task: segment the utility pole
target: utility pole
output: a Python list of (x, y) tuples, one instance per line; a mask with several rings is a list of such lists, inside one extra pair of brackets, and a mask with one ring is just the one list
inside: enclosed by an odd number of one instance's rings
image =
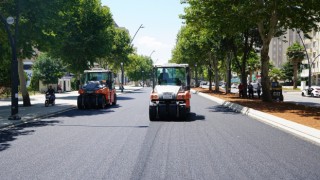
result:
[[(6, 32), (7, 32), (9, 41), (11, 47), (12, 53), (11, 72), (11, 99), (11, 116), (7, 119), (12, 120), (19, 120), (22, 118), (18, 116), (18, 68), (17, 53), (16, 48), (17, 48), (16, 44), (17, 42), (19, 13), (19, 2), (17, 5), (17, 9), (16, 20), (12, 17), (11, 16), (6, 19), (0, 13), (0, 18), (2, 23), (4, 24)], [(15, 32), (14, 37), (12, 34), (10, 30), (9, 25), (15, 24)]]

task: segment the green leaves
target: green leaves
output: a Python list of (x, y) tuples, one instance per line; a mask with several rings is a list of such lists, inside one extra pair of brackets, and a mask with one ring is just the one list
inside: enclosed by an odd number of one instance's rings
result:
[(130, 64), (125, 65), (124, 68), (127, 75), (131, 80), (136, 81), (144, 79), (149, 79), (151, 75), (152, 71), (152, 59), (150, 59), (150, 57), (133, 54), (131, 54), (130, 56), (129, 54)]
[(99, 58), (103, 58), (111, 54), (114, 34), (114, 26), (112, 17), (108, 7), (102, 7), (99, 0), (81, 0), (71, 11), (64, 13), (65, 23), (60, 26), (56, 39), (57, 39), (55, 46), (51, 48), (51, 53), (58, 57), (61, 57), (63, 61), (70, 65), (71, 71), (75, 73), (81, 73), (91, 65)]
[(57, 83), (59, 78), (60, 78), (64, 75), (65, 71), (65, 68), (62, 63), (61, 60), (52, 58), (50, 57), (46, 54), (41, 54), (36, 60), (34, 64), (32, 69), (33, 71), (33, 78), (39, 80), (40, 80), (45, 84), (55, 84)]
[(290, 61), (299, 61), (301, 62), (304, 58), (305, 54), (304, 50), (304, 46), (303, 48), (299, 43), (296, 42), (289, 47), (288, 48), (286, 54), (288, 57)]

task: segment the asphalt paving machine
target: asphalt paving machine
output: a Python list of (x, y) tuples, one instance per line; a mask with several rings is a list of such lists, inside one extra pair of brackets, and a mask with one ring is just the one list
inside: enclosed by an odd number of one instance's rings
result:
[(170, 119), (175, 119), (186, 120), (187, 116), (190, 112), (190, 100), (191, 96), (190, 91), (190, 69), (188, 64), (172, 64), (158, 65), (153, 66), (153, 81), (152, 86), (153, 88), (150, 96), (149, 113), (149, 117), (150, 121), (154, 121), (158, 119), (163, 119), (161, 120)]
[(77, 99), (77, 103), (78, 109), (99, 108), (104, 108), (109, 105), (116, 105), (117, 99), (117, 97), (114, 82), (114, 74), (112, 71), (103, 69), (101, 68), (94, 68), (90, 70), (85, 70), (83, 75), (82, 76), (81, 80), (83, 85), (82, 86), (78, 91), (79, 95)]

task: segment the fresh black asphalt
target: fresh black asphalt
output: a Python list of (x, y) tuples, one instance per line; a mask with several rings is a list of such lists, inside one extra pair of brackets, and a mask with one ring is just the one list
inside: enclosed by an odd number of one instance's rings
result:
[(235, 112), (197, 95), (192, 94), (191, 105), (191, 113), (187, 121), (181, 121), (167, 120), (150, 122), (148, 118), (148, 107), (150, 88), (145, 88), (134, 92), (120, 95), (116, 106), (112, 106), (105, 109), (73, 110), (36, 122), (20, 126), (4, 131), (0, 131), (0, 179), (138, 179), (238, 179), (320, 179), (320, 147), (297, 137)]

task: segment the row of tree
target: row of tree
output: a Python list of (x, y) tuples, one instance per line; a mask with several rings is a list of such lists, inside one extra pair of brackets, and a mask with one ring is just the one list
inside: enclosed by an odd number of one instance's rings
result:
[[(181, 2), (189, 4), (181, 18), (185, 20), (186, 25), (181, 28), (177, 38), (177, 43), (173, 51), (172, 62), (183, 62), (198, 66), (208, 67), (209, 82), (211, 82), (211, 74), (215, 71), (215, 83), (217, 84), (219, 80), (219, 72), (228, 72), (225, 74), (230, 76), (231, 71), (239, 73), (243, 84), (247, 85), (248, 70), (250, 62), (258, 60), (255, 56), (256, 52), (260, 52), (259, 62), (259, 68), (261, 71), (261, 80), (263, 92), (262, 101), (272, 101), (270, 91), (270, 79), (269, 75), (270, 65), (270, 60), (268, 55), (271, 39), (283, 35), (287, 29), (298, 29), (304, 32), (308, 32), (312, 29), (318, 29), (317, 23), (320, 22), (320, 1), (292, 1), (288, 0), (278, 1), (279, 0), (263, 1), (250, 0), (238, 1), (206, 0), (186, 0)], [(250, 66), (251, 70), (258, 67)]]
[[(9, 0), (2, 3), (0, 7), (0, 14), (4, 17), (12, 16), (15, 17), (15, 23), (9, 27), (14, 36), (17, 40), (16, 45), (18, 61), (20, 89), (23, 97), (23, 106), (31, 106), (29, 95), (26, 86), (26, 79), (24, 75), (23, 64), (23, 60), (27, 58), (37, 58), (38, 51), (47, 53), (39, 58), (39, 62), (35, 66), (35, 74), (38, 80), (49, 76), (58, 77), (62, 75), (59, 69), (57, 71), (57, 65), (65, 67), (65, 71), (73, 73), (77, 76), (96, 62), (105, 67), (115, 70), (120, 69), (120, 62), (124, 63), (125, 67), (129, 67), (130, 59), (129, 55), (136, 52), (130, 42), (131, 38), (127, 30), (123, 28), (118, 28), (113, 19), (110, 10), (107, 6), (102, 6), (100, 0), (52, 0), (48, 1), (38, 0)], [(7, 33), (0, 25), (0, 72), (1, 82), (0, 87), (10, 83), (10, 67), (11, 61), (10, 46)], [(47, 69), (44, 68), (45, 64), (55, 64)], [(141, 56), (147, 63), (150, 58)], [(140, 55), (132, 55), (133, 58)], [(46, 82), (51, 82), (55, 80), (49, 80)]]

